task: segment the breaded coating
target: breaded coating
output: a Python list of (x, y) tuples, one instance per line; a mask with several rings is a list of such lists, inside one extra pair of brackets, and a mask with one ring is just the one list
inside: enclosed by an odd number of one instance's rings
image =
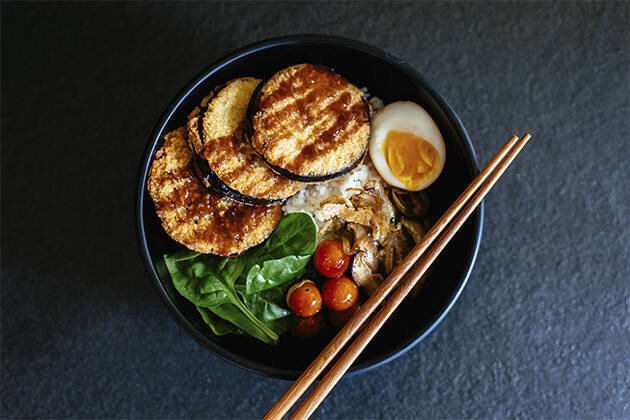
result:
[(358, 165), (366, 152), (370, 133), (369, 105), (361, 90), (339, 75), (323, 67), (310, 64), (299, 64), (281, 70), (261, 85), (252, 98), (248, 112), (249, 118), (246, 133), (255, 151), (274, 169), (290, 178), (306, 182), (320, 181), (340, 176)]
[(156, 153), (150, 168), (147, 185), (149, 193), (154, 202), (163, 227), (168, 235), (176, 241), (195, 251), (225, 256), (239, 254), (251, 247), (263, 242), (272, 232), (282, 217), (281, 205), (261, 206), (247, 205), (230, 199), (204, 186), (195, 175), (191, 166), (193, 154), (186, 140), (186, 127), (181, 127), (167, 134), (163, 145)]
[(253, 78), (239, 78), (229, 82), (204, 99), (207, 105), (196, 109), (190, 114), (188, 124), (188, 135), (195, 152), (203, 161), (195, 161), (207, 187), (211, 185), (230, 197), (243, 202), (258, 204), (279, 202), (291, 196), (304, 187), (303, 183), (291, 180), (274, 172), (255, 152), (243, 135), (243, 127), (246, 111), (251, 95), (261, 80)]

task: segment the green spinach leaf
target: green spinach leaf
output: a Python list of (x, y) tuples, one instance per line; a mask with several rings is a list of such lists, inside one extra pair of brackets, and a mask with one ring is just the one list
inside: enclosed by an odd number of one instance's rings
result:
[(305, 268), (312, 255), (303, 255), (299, 256), (291, 255), (281, 258), (264, 261), (261, 266), (257, 264), (252, 267), (247, 274), (246, 281), (246, 294), (252, 294), (279, 286), (300, 277), (305, 272)]
[(249, 334), (270, 344), (277, 344), (279, 336), (251, 313), (242, 301), (238, 297), (234, 288), (234, 283), (244, 268), (244, 260), (214, 257), (216, 256), (203, 255), (191, 260), (176, 261), (166, 255), (164, 259), (176, 289), (183, 296), (197, 306), (209, 309), (212, 313), (233, 324)]
[(186, 249), (175, 252), (175, 253), (172, 254), (170, 258), (176, 261), (181, 261), (193, 259), (201, 255), (203, 255), (199, 252), (193, 251)]
[(313, 220), (307, 213), (292, 213), (285, 216), (280, 222), (272, 234), (264, 243), (254, 250), (254, 255), (261, 256), (269, 255), (275, 258), (281, 258), (290, 255), (312, 255), (316, 247), (316, 241), (317, 229)]
[(302, 276), (306, 269), (316, 246), (316, 227), (310, 216), (304, 213), (293, 213), (284, 217), (272, 234), (263, 244), (238, 257), (221, 257), (188, 251), (180, 251), (163, 256), (175, 287), (180, 294), (195, 305), (205, 323), (209, 325), (215, 335), (223, 335), (231, 333), (244, 333), (259, 339), (268, 344), (277, 344), (280, 334), (284, 333), (295, 321), (296, 317), (286, 306), (285, 295), (292, 282)]
[(242, 286), (237, 286), (237, 290), (241, 295), (246, 304), (253, 314), (263, 321), (267, 326), (279, 334), (283, 334), (296, 322), (297, 318), (286, 306), (286, 293), (292, 284), (288, 283), (287, 284), (257, 293), (248, 295), (245, 294)]
[(196, 305), (196, 308), (200, 314), (204, 322), (209, 325), (215, 335), (220, 336), (232, 333), (238, 333), (241, 331), (231, 323), (223, 319), (216, 315), (208, 309)]
[(315, 250), (317, 229), (311, 217), (305, 213), (292, 213), (283, 218), (276, 229), (268, 239), (248, 257), (246, 284), (246, 293), (251, 294), (282, 285), (298, 278), (303, 274), (308, 263)]

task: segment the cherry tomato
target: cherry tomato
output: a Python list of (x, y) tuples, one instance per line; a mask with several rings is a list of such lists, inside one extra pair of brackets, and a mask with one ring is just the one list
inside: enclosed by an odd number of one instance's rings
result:
[(292, 286), (288, 291), (286, 299), (288, 307), (300, 317), (310, 317), (319, 312), (322, 306), (322, 298), (320, 292), (315, 283), (310, 280), (304, 280)]
[(315, 267), (319, 273), (326, 277), (331, 278), (339, 277), (345, 272), (349, 265), (350, 257), (344, 252), (342, 243), (335, 240), (326, 240), (319, 244), (317, 247), (313, 258)]
[(323, 328), (325, 324), (324, 319), (321, 311), (315, 315), (307, 318), (302, 318), (290, 329), (290, 333), (294, 336), (300, 338), (309, 338), (314, 336), (318, 334)]
[(339, 329), (341, 329), (360, 308), (360, 304), (356, 304), (343, 311), (337, 311), (331, 310), (327, 311), (328, 319), (332, 325)]
[(327, 280), (322, 287), (322, 294), (325, 305), (329, 308), (336, 311), (343, 311), (351, 307), (357, 302), (359, 293), (356, 285), (353, 280), (346, 276), (341, 276), (336, 278)]

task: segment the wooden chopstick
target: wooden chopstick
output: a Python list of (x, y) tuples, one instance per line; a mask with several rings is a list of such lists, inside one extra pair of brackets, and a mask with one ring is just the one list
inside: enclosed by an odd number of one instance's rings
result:
[(473, 181), (429, 231), (377, 289), (318, 356), (265, 415), (264, 419), (280, 419), (300, 397), (343, 347), (396, 286), (400, 280), (405, 274), (436, 239), (449, 223), (485, 181), (518, 141), (518, 137), (513, 136), (502, 148), (499, 152)]
[(470, 216), (521, 150), (530, 138), (530, 134), (525, 134), (486, 182), (474, 195), (461, 212), (440, 238), (421, 259), (419, 264), (403, 282), (354, 341), (290, 418), (299, 419), (307, 418), (311, 415), (380, 329), (395, 310), (422, 277), (428, 268), (435, 260), (448, 243)]

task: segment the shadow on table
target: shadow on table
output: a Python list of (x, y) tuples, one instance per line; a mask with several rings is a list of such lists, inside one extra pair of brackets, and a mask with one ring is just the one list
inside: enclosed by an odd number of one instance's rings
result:
[[(12, 13), (13, 19), (7, 19), (7, 33), (20, 33), (24, 44), (31, 44), (29, 67), (23, 65), (18, 41), (8, 45), (2, 77), (12, 81), (3, 92), (2, 215), (2, 291), (3, 339), (10, 337), (30, 345), (21, 347), (21, 351), (36, 350), (37, 343), (45, 342), (58, 324), (71, 326), (103, 317), (95, 314), (119, 311), (121, 307), (134, 306), (138, 312), (155, 313), (161, 306), (139, 253), (136, 234), (135, 205), (138, 168), (154, 124), (178, 91), (205, 67), (237, 45), (227, 34), (214, 34), (210, 25), (202, 32), (166, 16), (159, 9), (146, 8), (146, 25), (139, 27), (134, 14), (122, 12), (118, 7), (90, 7), (78, 5), (72, 8), (41, 7), (28, 13)], [(40, 30), (22, 33), (37, 13), (52, 14)], [(55, 27), (55, 14), (63, 12), (65, 26), (62, 31)], [(116, 22), (115, 32), (109, 29), (111, 22)], [(51, 61), (49, 51), (55, 51), (55, 60)], [(43, 112), (28, 112), (24, 110), (47, 110)], [(70, 39), (67, 34), (82, 34)]]

